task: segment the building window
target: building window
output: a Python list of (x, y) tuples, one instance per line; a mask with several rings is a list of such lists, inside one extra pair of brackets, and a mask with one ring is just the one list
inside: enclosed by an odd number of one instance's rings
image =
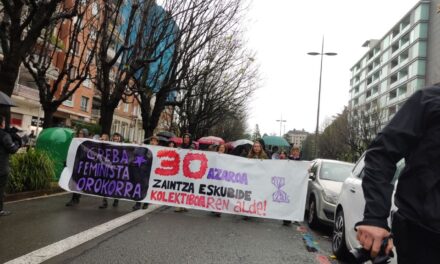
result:
[(402, 69), (399, 73), (400, 77), (399, 75), (400, 79), (404, 78), (408, 76), (408, 69), (406, 68), (404, 69)]
[(392, 60), (391, 63), (391, 68), (393, 68), (397, 66), (399, 62), (397, 58), (396, 58)]
[(401, 45), (399, 46), (402, 46), (408, 43), (409, 43), (410, 40), (409, 35), (410, 34), (406, 34), (406, 35), (402, 37), (401, 41)]
[(92, 3), (92, 5), (91, 12), (93, 16), (96, 16), (98, 13), (98, 6), (96, 2)]
[(91, 88), (93, 87), (93, 83), (92, 83), (90, 75), (86, 76), (88, 77), (83, 81), (83, 86), (88, 87), (86, 88)]
[(67, 99), (63, 102), (64, 107), (65, 106), (72, 107), (74, 106), (73, 98), (73, 95), (72, 95)]
[(76, 77), (77, 71), (76, 73), (77, 69), (75, 66), (73, 66), (70, 68), (69, 75), (70, 80), (74, 80)]
[(112, 125), (112, 129), (113, 133), (119, 132), (118, 131), (119, 123), (121, 123), (117, 120), (115, 120)]
[(389, 93), (389, 100), (391, 100), (397, 97), (397, 90), (395, 89)]
[(405, 85), (398, 88), (398, 95), (400, 96), (404, 94), (406, 94), (407, 90), (407, 86)]
[(71, 51), (74, 52), (75, 55), (78, 56), (80, 55), (80, 42), (78, 41), (76, 41), (73, 43), (74, 47), (72, 47)]
[(355, 98), (353, 101), (353, 105), (357, 105), (359, 102), (358, 98)]
[(396, 52), (399, 48), (399, 43), (398, 42), (392, 45), (392, 53)]
[(392, 84), (398, 80), (398, 78), (397, 74), (395, 74), (391, 76), (390, 80), (390, 84)]
[(128, 103), (124, 103), (124, 110), (123, 111), (127, 113), (129, 112), (129, 104)]
[(81, 98), (81, 102), (80, 106), (81, 110), (87, 112), (88, 110), (89, 98), (87, 97), (82, 96)]
[(397, 108), (395, 104), (394, 106), (389, 107), (388, 110), (389, 117), (390, 117), (396, 113), (397, 112)]
[(127, 127), (127, 123), (123, 122), (121, 124), (121, 134), (124, 138), (126, 137)]

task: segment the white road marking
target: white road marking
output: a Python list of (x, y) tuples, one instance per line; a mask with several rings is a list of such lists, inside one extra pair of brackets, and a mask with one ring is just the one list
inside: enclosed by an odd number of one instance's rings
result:
[(95, 238), (99, 236), (115, 229), (149, 213), (157, 209), (162, 206), (150, 204), (148, 210), (138, 210), (117, 218), (110, 221), (87, 230), (54, 243), (7, 262), (4, 264), (24, 264), (22, 263), (33, 264), (40, 263), (63, 253)]

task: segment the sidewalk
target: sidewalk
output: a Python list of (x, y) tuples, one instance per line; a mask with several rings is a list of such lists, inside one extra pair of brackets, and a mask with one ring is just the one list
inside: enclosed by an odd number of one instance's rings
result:
[(133, 202), (124, 201), (120, 201), (118, 208), (112, 208), (110, 199), (110, 206), (106, 209), (99, 209), (98, 207), (101, 203), (101, 198), (88, 196), (83, 196), (79, 205), (72, 207), (66, 207), (65, 204), (70, 198), (71, 193), (60, 193), (49, 196), (5, 203), (5, 209), (11, 211), (11, 215), (4, 217), (0, 217), (0, 234), (2, 238), (8, 238), (0, 240), (0, 263), (19, 257), (30, 252), (58, 241), (128, 213), (132, 211)]
[(48, 189), (35, 191), (21, 192), (18, 193), (6, 194), (3, 201), (7, 202), (23, 200), (36, 197), (40, 197), (54, 194), (66, 192), (64, 190), (57, 185), (53, 187)]

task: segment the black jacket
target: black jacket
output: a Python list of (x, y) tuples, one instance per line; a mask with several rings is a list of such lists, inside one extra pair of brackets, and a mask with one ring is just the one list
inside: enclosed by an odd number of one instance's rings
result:
[(11, 136), (6, 132), (2, 129), (0, 129), (0, 175), (8, 175), (9, 173), (9, 155), (15, 153), (19, 148), (19, 144), (14, 143)]
[(389, 123), (377, 136), (370, 146), (365, 157), (365, 174), (362, 185), (366, 202), (364, 214), (364, 221), (358, 224), (368, 224), (387, 228), (387, 220), (390, 210), (393, 187), (391, 182), (396, 169), (396, 162), (404, 157), (406, 165), (399, 179), (395, 197), (395, 202), (401, 215), (427, 229), (440, 233), (440, 86), (434, 86), (417, 91), (413, 94), (395, 115)]

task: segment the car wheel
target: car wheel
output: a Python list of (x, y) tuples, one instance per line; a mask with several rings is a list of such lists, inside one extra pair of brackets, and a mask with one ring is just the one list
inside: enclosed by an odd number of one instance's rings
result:
[(314, 229), (315, 228), (319, 225), (319, 222), (317, 218), (316, 206), (316, 202), (314, 197), (312, 196), (309, 200), (307, 222), (310, 228)]
[(337, 259), (343, 260), (347, 260), (348, 259), (350, 255), (346, 244), (345, 235), (345, 223), (344, 214), (342, 209), (341, 209), (337, 211), (337, 212), (335, 220), (333, 227), (332, 242), (332, 250)]

